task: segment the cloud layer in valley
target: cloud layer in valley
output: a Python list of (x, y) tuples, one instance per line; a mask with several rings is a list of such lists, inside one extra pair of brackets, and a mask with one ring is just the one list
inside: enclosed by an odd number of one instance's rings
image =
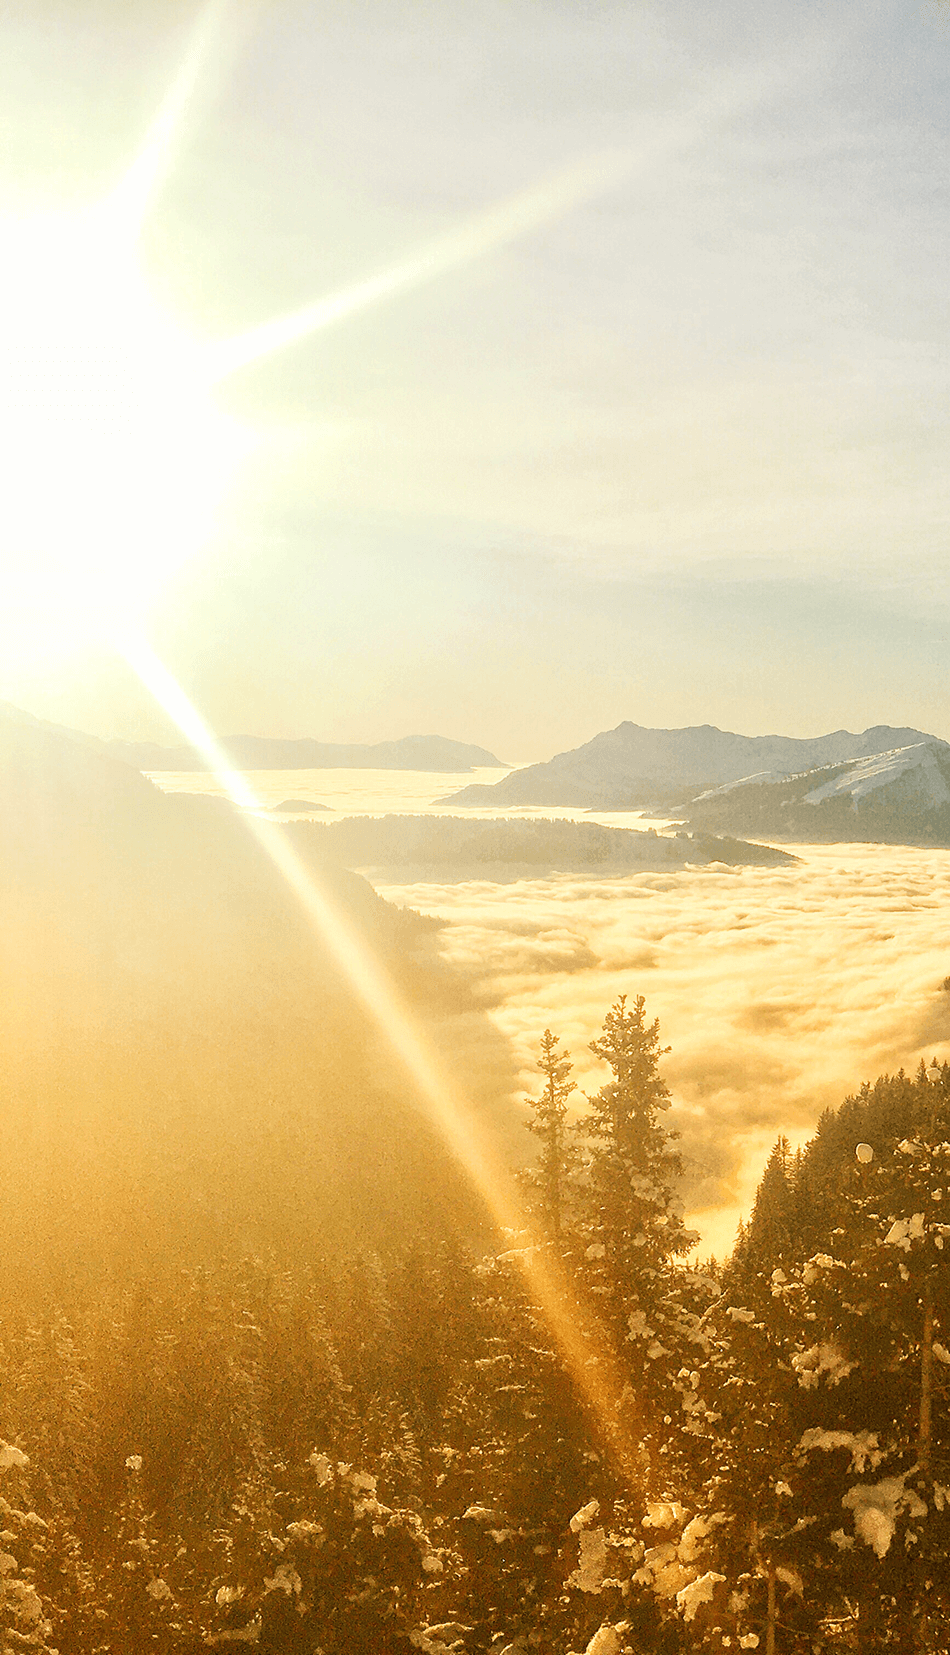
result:
[(942, 986), (950, 968), (945, 916), (950, 890), (950, 851), (857, 845), (793, 847), (803, 860), (792, 868), (709, 868), (597, 881), (562, 874), (500, 887), (485, 883), (379, 887), (384, 897), (444, 916), (443, 952), (479, 980), (497, 1026), (514, 1044), (525, 1090), (536, 1090), (535, 1061), (540, 1034), (550, 1025), (573, 1055), (577, 1085), (590, 1093), (604, 1083), (605, 1073), (587, 1050), (617, 995), (643, 993), (671, 1051), (663, 1061), (691, 1186), (689, 1200), (706, 1248), (721, 1253), (730, 1247), (739, 1216), (748, 1209), (766, 1154), (781, 1131), (797, 1144), (811, 1135), (820, 1113), (880, 1074), (950, 1056), (950, 993)]

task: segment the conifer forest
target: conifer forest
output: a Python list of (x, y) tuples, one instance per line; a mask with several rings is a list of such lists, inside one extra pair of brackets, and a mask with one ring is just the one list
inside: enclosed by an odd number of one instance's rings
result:
[(23, 1297), (6, 1270), (0, 1354), (0, 1649), (76, 1655), (133, 1655), (247, 1646), (267, 1655), (501, 1655), (675, 1655), (681, 1651), (941, 1651), (950, 1647), (950, 1293), (944, 1243), (950, 1236), (950, 1068), (880, 1078), (824, 1115), (812, 1140), (794, 1154), (778, 1139), (731, 1258), (695, 1263), (696, 1239), (679, 1216), (677, 1143), (666, 1127), (660, 1029), (639, 995), (613, 1004), (594, 1048), (612, 1078), (586, 1102), (573, 1088), (571, 1058), (550, 1030), (539, 1039), (539, 1080), (529, 1114), (535, 1157), (521, 1176), (528, 1229), (499, 1242), (431, 1230), (348, 1250), (262, 1247), (145, 1275), (118, 1269)]

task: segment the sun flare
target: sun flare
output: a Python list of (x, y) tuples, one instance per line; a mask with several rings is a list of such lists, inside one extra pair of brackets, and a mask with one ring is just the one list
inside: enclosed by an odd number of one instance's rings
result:
[[(6, 599), (0, 644), (33, 664), (99, 640), (112, 645), (246, 811), (248, 824), (413, 1082), (416, 1097), (503, 1231), (526, 1234), (526, 1219), (516, 1192), (397, 990), (384, 963), (371, 954), (307, 870), (282, 832), (251, 814), (256, 801), (244, 778), (227, 771), (227, 759), (211, 730), (143, 636), (143, 622), (159, 587), (209, 538), (218, 504), (256, 437), (216, 408), (213, 387), (235, 371), (401, 291), (430, 282), (532, 230), (618, 182), (631, 165), (627, 155), (584, 162), (475, 216), (451, 233), (368, 280), (217, 346), (190, 338), (154, 303), (140, 263), (139, 230), (210, 36), (204, 35), (143, 152), (118, 191), (91, 211), (0, 222), (0, 373), (6, 391), (0, 439), (0, 543)], [(531, 1246), (521, 1256), (522, 1268), (579, 1390), (602, 1421), (609, 1422), (621, 1388), (616, 1374), (590, 1360), (592, 1331), (579, 1319), (555, 1265)], [(615, 1437), (614, 1445), (627, 1473), (649, 1477), (641, 1450)]]
[(51, 215), (0, 225), (0, 369), (4, 390), (0, 450), (3, 474), (0, 513), (5, 594), (4, 646), (39, 658), (71, 650), (140, 617), (160, 586), (209, 536), (220, 499), (254, 438), (215, 406), (201, 347), (156, 306), (145, 282), (134, 241), (113, 214), (101, 209), (73, 215)]

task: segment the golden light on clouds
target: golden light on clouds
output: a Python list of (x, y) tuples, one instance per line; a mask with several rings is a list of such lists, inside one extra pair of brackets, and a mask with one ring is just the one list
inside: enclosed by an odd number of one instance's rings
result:
[(387, 899), (437, 912), (446, 919), (446, 958), (476, 975), (494, 1005), (492, 1016), (519, 1056), (525, 1088), (535, 1092), (538, 1033), (549, 1025), (573, 1054), (580, 1088), (594, 1091), (604, 1075), (587, 1050), (617, 994), (643, 992), (671, 1051), (663, 1064), (693, 1191), (689, 1221), (702, 1231), (705, 1247), (721, 1255), (731, 1248), (739, 1216), (747, 1215), (767, 1154), (780, 1132), (797, 1144), (811, 1136), (820, 1114), (882, 1073), (950, 1058), (950, 993), (942, 986), (950, 971), (945, 919), (950, 892), (950, 851), (907, 846), (853, 844), (796, 846), (800, 865), (774, 868), (697, 868), (600, 880), (562, 874), (500, 886), (473, 883), (377, 884)]

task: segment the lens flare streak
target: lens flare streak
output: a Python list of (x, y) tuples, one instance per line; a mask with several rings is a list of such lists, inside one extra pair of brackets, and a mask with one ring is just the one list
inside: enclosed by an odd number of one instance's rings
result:
[[(568, 1372), (593, 1413), (626, 1475), (643, 1487), (649, 1479), (640, 1444), (618, 1434), (618, 1407), (624, 1387), (620, 1371), (605, 1355), (605, 1339), (575, 1303), (557, 1263), (543, 1246), (531, 1240), (530, 1224), (509, 1172), (501, 1165), (449, 1076), (445, 1073), (384, 966), (368, 948), (302, 862), (282, 827), (256, 813), (244, 818), (261, 847), (292, 890), (313, 927), (402, 1064), (413, 1085), (414, 1094), (443, 1141), (480, 1194), (499, 1231), (520, 1239), (512, 1254), (523, 1271), (530, 1294), (543, 1313)], [(233, 771), (215, 736), (176, 680), (142, 636), (126, 634), (116, 646), (146, 688), (216, 775), (232, 801), (246, 812), (260, 812), (261, 805), (242, 773)]]

